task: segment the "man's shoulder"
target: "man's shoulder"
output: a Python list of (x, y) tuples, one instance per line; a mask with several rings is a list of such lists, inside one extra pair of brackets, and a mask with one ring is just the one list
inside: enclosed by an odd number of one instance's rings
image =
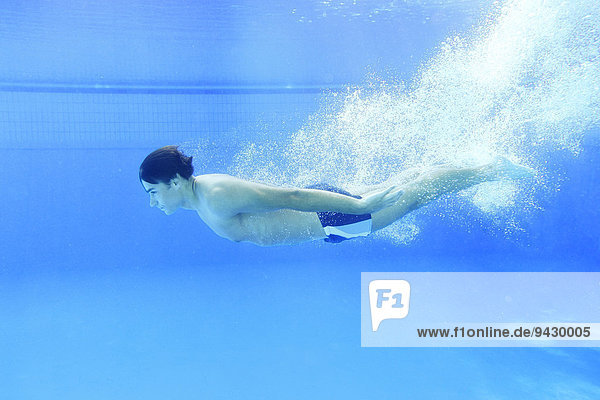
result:
[(222, 188), (227, 186), (234, 182), (238, 181), (238, 179), (230, 175), (224, 174), (206, 174), (204, 175), (200, 175), (195, 177), (195, 183), (197, 188), (201, 189), (201, 193), (202, 191), (205, 196), (216, 189)]
[(239, 179), (227, 174), (205, 174), (203, 175), (199, 175), (195, 177), (196, 181), (201, 184), (211, 185), (212, 184), (218, 184), (222, 182), (225, 182), (233, 180), (237, 180)]
[(232, 195), (232, 187), (236, 185), (234, 184), (241, 181), (239, 179), (227, 174), (208, 174), (195, 177), (198, 190), (198, 194), (202, 202), (208, 211), (215, 215), (223, 215), (230, 216), (231, 212)]

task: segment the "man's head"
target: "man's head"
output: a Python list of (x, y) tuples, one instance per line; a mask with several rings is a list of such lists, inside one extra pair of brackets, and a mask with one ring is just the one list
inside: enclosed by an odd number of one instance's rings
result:
[(185, 188), (187, 183), (192, 176), (194, 171), (192, 164), (192, 157), (186, 157), (183, 153), (179, 151), (177, 146), (165, 146), (149, 154), (142, 163), (139, 170), (139, 178), (144, 188), (150, 195), (150, 207), (156, 206), (168, 215), (172, 214), (177, 208), (182, 206), (185, 202), (185, 192), (181, 188)]
[(178, 174), (185, 179), (189, 179), (192, 175), (194, 171), (192, 164), (192, 157), (187, 157), (175, 146), (170, 145), (160, 148), (154, 151), (147, 156), (142, 163), (139, 170), (139, 179), (143, 181), (154, 184), (162, 183), (167, 184)]

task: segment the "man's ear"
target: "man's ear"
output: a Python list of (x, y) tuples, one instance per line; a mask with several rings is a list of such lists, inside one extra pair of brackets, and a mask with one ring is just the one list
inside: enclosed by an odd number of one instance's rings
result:
[(183, 179), (180, 175), (180, 174), (177, 173), (176, 176), (171, 179), (170, 184), (174, 189), (179, 190), (180, 187), (181, 189)]

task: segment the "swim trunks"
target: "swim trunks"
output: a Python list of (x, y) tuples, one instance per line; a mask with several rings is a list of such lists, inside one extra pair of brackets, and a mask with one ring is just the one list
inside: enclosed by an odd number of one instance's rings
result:
[[(372, 225), (371, 214), (363, 214), (359, 215), (334, 212), (317, 212), (321, 224), (328, 236), (324, 241), (331, 243), (338, 243), (352, 238), (368, 236), (371, 232)], [(359, 199), (362, 197), (353, 195), (348, 192), (333, 186), (326, 184), (317, 184), (306, 187), (309, 189), (315, 189), (328, 191), (345, 195)]]

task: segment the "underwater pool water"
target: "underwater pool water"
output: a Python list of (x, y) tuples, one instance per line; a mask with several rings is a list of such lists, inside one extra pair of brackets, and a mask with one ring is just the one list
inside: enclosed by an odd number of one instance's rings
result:
[[(0, 156), (4, 188), (0, 250), (0, 399), (96, 398), (325, 399), (333, 398), (482, 399), (596, 399), (600, 397), (598, 348), (448, 349), (360, 348), (360, 273), (367, 271), (598, 271), (600, 266), (599, 163), (599, 7), (594, 1), (436, 1), (372, 2), (315, 1), (296, 6), (266, 1), (183, 3), (8, 2), (2, 5), (0, 48), (5, 60), (0, 67)], [(462, 166), (483, 161), (502, 153), (539, 171), (533, 182), (480, 187), (430, 204), (377, 235), (334, 245), (318, 242), (288, 247), (265, 248), (220, 239), (192, 212), (181, 210), (169, 217), (148, 206), (149, 201), (138, 180), (138, 165), (151, 150), (175, 143), (195, 158), (196, 173), (222, 172), (270, 183), (296, 185), (325, 180), (351, 189), (378, 182), (399, 171), (449, 162)]]

